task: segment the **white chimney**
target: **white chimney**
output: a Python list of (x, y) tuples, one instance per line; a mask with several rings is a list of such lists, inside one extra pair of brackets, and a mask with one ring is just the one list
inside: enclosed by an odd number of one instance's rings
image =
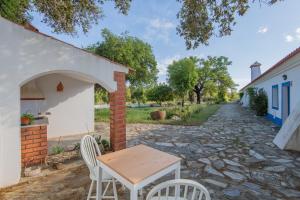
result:
[(260, 68), (261, 64), (260, 63), (256, 61), (255, 63), (254, 63), (250, 66), (251, 70), (251, 81), (255, 80), (257, 78), (261, 75), (261, 71)]

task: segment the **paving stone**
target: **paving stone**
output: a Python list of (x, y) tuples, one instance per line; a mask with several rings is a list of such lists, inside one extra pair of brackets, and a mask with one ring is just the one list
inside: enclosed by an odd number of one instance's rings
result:
[(255, 157), (256, 159), (261, 160), (265, 160), (265, 157), (253, 150), (249, 150), (249, 153), (250, 155)]
[(273, 162), (282, 163), (288, 163), (292, 162), (292, 160), (286, 159), (277, 159), (272, 161), (275, 161)]
[(223, 188), (225, 188), (229, 185), (226, 183), (222, 183), (224, 182), (217, 181), (213, 179), (203, 179), (203, 181), (218, 187)]
[(240, 197), (241, 193), (241, 191), (239, 189), (235, 188), (230, 188), (223, 190), (224, 195), (230, 198), (235, 198)]
[(208, 166), (205, 167), (204, 171), (210, 174), (223, 177), (225, 176), (223, 174), (212, 167), (208, 165)]
[(209, 165), (211, 164), (211, 161), (209, 159), (205, 158), (202, 158), (198, 159), (198, 161)]
[(221, 160), (215, 160), (212, 162), (212, 166), (218, 170), (219, 170), (225, 167), (225, 165), (223, 161)]
[(241, 167), (241, 166), (243, 166), (238, 163), (227, 159), (223, 159), (224, 162), (229, 165)]
[(224, 171), (223, 173), (230, 178), (236, 181), (242, 181), (246, 179), (247, 178), (243, 175), (239, 173), (227, 171)]
[(155, 144), (161, 146), (170, 147), (172, 147), (175, 146), (171, 143), (160, 142), (156, 142)]
[(286, 168), (285, 166), (272, 166), (268, 167), (265, 167), (264, 170), (272, 172), (283, 172), (287, 169)]

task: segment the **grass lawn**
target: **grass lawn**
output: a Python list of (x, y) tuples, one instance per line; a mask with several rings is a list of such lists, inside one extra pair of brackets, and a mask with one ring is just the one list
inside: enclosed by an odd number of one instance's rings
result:
[[(203, 123), (204, 122), (219, 109), (220, 105), (214, 105), (194, 105), (192, 106), (198, 110), (198, 112), (193, 112), (188, 119), (184, 120), (176, 120), (168, 119), (160, 121), (156, 121), (151, 119), (150, 114), (152, 112), (162, 108), (151, 107), (141, 108), (127, 108), (127, 113), (126, 117), (127, 123), (145, 123), (162, 124), (183, 125), (199, 125)], [(105, 108), (106, 109), (96, 109), (95, 112), (95, 121), (98, 122), (108, 122), (109, 120), (109, 109)], [(167, 110), (173, 108), (163, 108)]]

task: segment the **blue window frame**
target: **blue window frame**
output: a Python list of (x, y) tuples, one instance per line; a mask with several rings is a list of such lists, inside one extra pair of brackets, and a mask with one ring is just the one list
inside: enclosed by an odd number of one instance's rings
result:
[(278, 110), (279, 108), (279, 92), (278, 85), (273, 85), (272, 88), (272, 108)]

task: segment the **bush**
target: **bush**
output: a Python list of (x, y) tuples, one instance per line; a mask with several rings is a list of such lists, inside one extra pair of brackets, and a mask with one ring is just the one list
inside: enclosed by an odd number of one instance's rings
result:
[(258, 92), (256, 88), (248, 88), (247, 91), (248, 94), (250, 99), (249, 100), (249, 104), (251, 109), (255, 111), (257, 116), (264, 116), (267, 114), (268, 108), (268, 98), (266, 92), (262, 89), (258, 90)]
[(268, 99), (267, 95), (265, 91), (261, 89), (262, 90), (259, 90), (255, 96), (254, 101), (254, 105), (257, 117), (258, 116), (265, 116), (267, 114), (268, 110)]
[(165, 84), (158, 84), (160, 85), (155, 86), (147, 91), (147, 100), (151, 101), (155, 101), (157, 103), (161, 105), (163, 103), (161, 102), (172, 101), (174, 97), (173, 94), (172, 88)]
[(64, 152), (64, 148), (63, 147), (59, 145), (56, 145), (52, 147), (51, 152), (53, 155), (56, 155), (61, 153)]

